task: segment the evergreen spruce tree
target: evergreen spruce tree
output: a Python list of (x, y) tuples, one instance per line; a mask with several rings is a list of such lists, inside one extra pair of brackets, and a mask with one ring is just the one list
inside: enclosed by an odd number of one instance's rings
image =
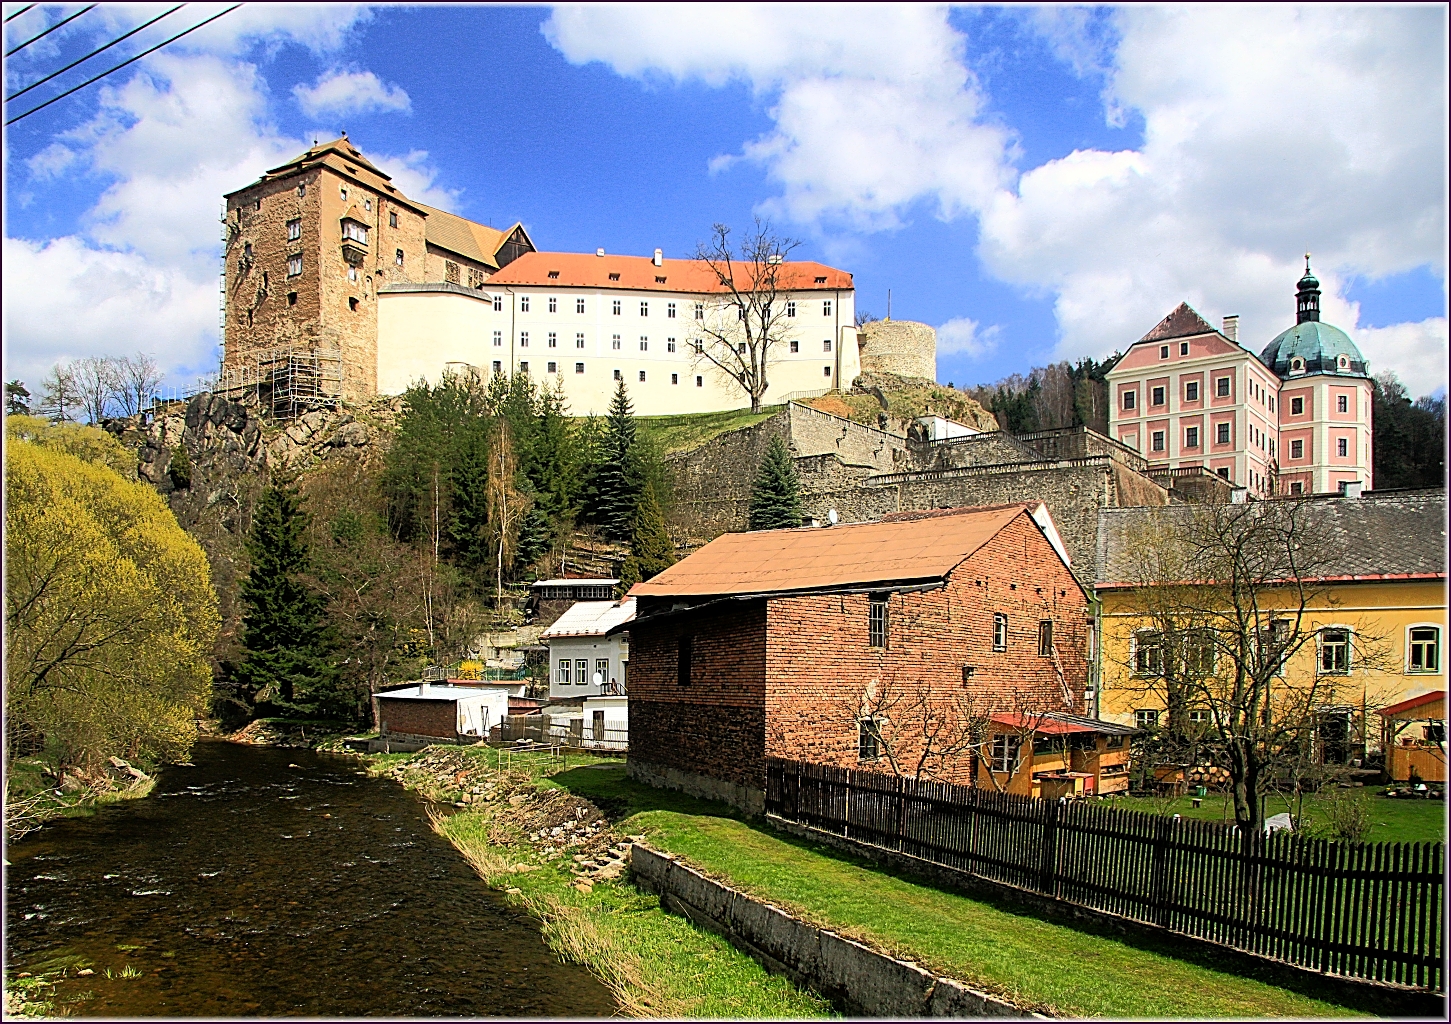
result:
[(252, 528), (245, 546), (252, 564), (248, 577), (241, 583), (240, 594), (245, 606), (242, 643), (245, 656), (237, 671), (241, 684), (254, 701), (261, 695), (289, 710), (325, 715), (350, 714), (356, 709), (338, 706), (335, 674), (330, 661), (331, 637), (324, 615), (326, 602), (303, 578), (312, 566), (306, 533), (309, 520), (297, 491), (290, 487), (271, 487), (263, 493), (254, 509)]
[(635, 458), (636, 427), (631, 403), (622, 379), (617, 385), (607, 419), (601, 461), (595, 471), (593, 480), (594, 500), (593, 517), (599, 524), (608, 539), (618, 542), (628, 541), (632, 535), (636, 511), (640, 496), (640, 480)]
[(763, 459), (752, 489), (749, 511), (749, 527), (751, 531), (799, 527), (802, 521), (799, 482), (790, 453), (784, 441), (779, 436), (773, 438)]
[(635, 583), (650, 579), (675, 562), (675, 549), (667, 530), (664, 515), (652, 484), (646, 483), (638, 501), (631, 539), (631, 553), (626, 559), (621, 571), (620, 591), (623, 596)]

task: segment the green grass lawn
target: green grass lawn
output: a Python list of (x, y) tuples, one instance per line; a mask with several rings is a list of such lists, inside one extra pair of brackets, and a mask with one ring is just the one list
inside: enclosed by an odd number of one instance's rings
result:
[[(1381, 797), (1383, 787), (1367, 787), (1363, 790), (1370, 804), (1373, 825), (1367, 840), (1371, 842), (1407, 842), (1446, 841), (1446, 806), (1444, 801)], [(1193, 807), (1193, 799), (1188, 796), (1176, 798), (1171, 802), (1144, 797), (1121, 796), (1112, 799), (1112, 806), (1155, 813), (1180, 814), (1186, 818), (1234, 822), (1232, 803), (1226, 794), (1211, 793), (1202, 799), (1200, 808)], [(1305, 816), (1316, 824), (1324, 822), (1321, 794), (1306, 794), (1303, 804)], [(1298, 813), (1290, 798), (1270, 795), (1265, 806), (1267, 817), (1283, 812)]]
[(660, 452), (667, 455), (691, 450), (726, 432), (752, 426), (769, 418), (780, 410), (780, 406), (773, 406), (760, 413), (752, 413), (747, 409), (708, 413), (636, 418), (637, 430), (657, 446)]
[(842, 853), (775, 832), (758, 821), (746, 821), (723, 806), (640, 785), (625, 778), (624, 766), (580, 766), (541, 779), (541, 786), (560, 786), (592, 800), (614, 819), (619, 831), (637, 835), (748, 892), (789, 908), (804, 918), (964, 981), (1057, 1014), (1103, 1017), (1319, 1017), (1355, 1015), (1357, 1010), (1234, 972), (1214, 957), (1159, 943), (1108, 937), (1069, 928), (986, 901), (928, 886)]

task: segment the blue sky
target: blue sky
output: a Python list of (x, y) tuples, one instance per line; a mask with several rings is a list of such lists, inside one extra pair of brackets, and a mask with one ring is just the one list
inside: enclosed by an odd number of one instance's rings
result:
[[(7, 374), (36, 382), (56, 360), (106, 352), (153, 351), (179, 384), (213, 368), (216, 360), (216, 217), (222, 196), (313, 141), (342, 129), (411, 195), (496, 226), (522, 219), (540, 248), (688, 256), (716, 221), (743, 227), (758, 213), (803, 245), (796, 252), (854, 272), (860, 309), (910, 319), (939, 327), (939, 380), (975, 385), (1055, 359), (1104, 356), (1129, 344), (1184, 298), (1211, 319), (1240, 313), (1242, 341), (1256, 349), (1293, 321), (1293, 290), (1308, 247), (1326, 289), (1326, 318), (1351, 331), (1375, 369), (1396, 369), (1417, 394), (1444, 388), (1446, 373), (1446, 69), (1444, 8), (1324, 9), (802, 7), (248, 7), (9, 129), (6, 140), (5, 313)], [(166, 8), (134, 5), (99, 8), (6, 62), (7, 94)], [(218, 9), (197, 3), (65, 77), (7, 106), (10, 116)], [(80, 7), (44, 5), (6, 25), (6, 49)]]

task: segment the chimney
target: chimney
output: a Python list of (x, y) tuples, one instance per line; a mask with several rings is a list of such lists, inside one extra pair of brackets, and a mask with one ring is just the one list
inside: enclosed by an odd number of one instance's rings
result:
[(1342, 496), (1349, 499), (1358, 499), (1362, 497), (1363, 489), (1363, 481), (1346, 481), (1341, 484), (1341, 488)]
[(663, 266), (663, 251), (659, 248), (654, 249), (653, 262), (654, 266), (659, 267)]
[(1238, 327), (1239, 315), (1228, 315), (1223, 318), (1223, 323), (1222, 334), (1230, 340), (1237, 343)]
[(598, 248), (596, 253), (597, 257), (605, 257), (606, 253), (605, 249), (601, 247), (602, 248)]

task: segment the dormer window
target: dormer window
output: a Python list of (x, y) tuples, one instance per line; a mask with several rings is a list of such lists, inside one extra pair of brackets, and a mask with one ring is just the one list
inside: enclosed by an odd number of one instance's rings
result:
[(824, 276), (819, 276), (815, 277), (815, 284), (824, 284), (827, 282), (827, 278)]
[(1338, 359), (1338, 367), (1342, 370), (1348, 369), (1349, 364), (1348, 356), (1342, 355)]
[(368, 245), (368, 229), (366, 225), (350, 219), (343, 219), (342, 224), (343, 241), (355, 242), (362, 245)]
[(620, 281), (620, 273), (615, 273), (610, 273), (608, 276), (610, 281)]
[(654, 281), (658, 284), (665, 284), (667, 280), (665, 276), (656, 276)]
[(1304, 368), (1304, 361), (1298, 357), (1291, 360), (1290, 366), (1291, 372), (1303, 372)]
[(556, 270), (548, 272), (548, 279), (558, 279), (560, 275), (560, 272)]

